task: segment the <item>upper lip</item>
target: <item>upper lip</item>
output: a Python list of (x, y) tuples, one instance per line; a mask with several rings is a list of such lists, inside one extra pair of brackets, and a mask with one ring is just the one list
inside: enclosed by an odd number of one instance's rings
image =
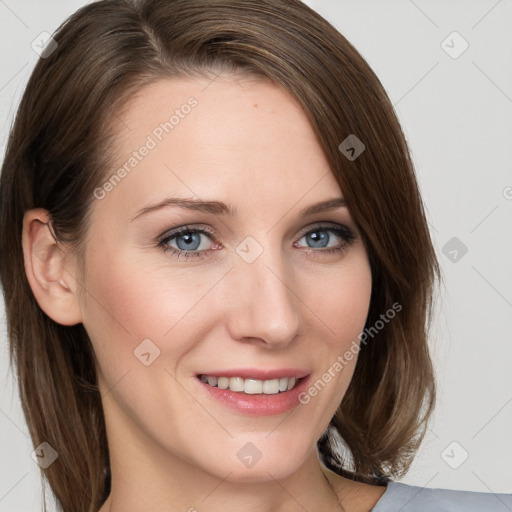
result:
[(266, 380), (271, 380), (286, 377), (290, 378), (294, 377), (298, 379), (301, 378), (306, 377), (310, 372), (306, 370), (295, 368), (284, 368), (267, 370), (252, 368), (242, 368), (238, 369), (211, 370), (201, 372), (197, 375), (203, 375), (221, 377), (240, 377), (245, 379)]

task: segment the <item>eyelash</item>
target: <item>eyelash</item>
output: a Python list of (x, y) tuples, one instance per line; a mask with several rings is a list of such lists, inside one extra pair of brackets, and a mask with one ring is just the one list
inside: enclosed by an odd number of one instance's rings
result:
[[(209, 256), (210, 252), (205, 250), (201, 251), (187, 251), (176, 249), (167, 245), (167, 243), (181, 235), (198, 233), (208, 235), (215, 243), (214, 234), (208, 230), (200, 228), (191, 228), (188, 226), (184, 226), (164, 235), (158, 239), (157, 247), (162, 249), (164, 253), (170, 252), (172, 256), (178, 258), (183, 255), (186, 259), (191, 258), (197, 259)], [(319, 225), (301, 234), (300, 239), (306, 236), (319, 231), (325, 231), (339, 236), (344, 242), (341, 246), (332, 248), (315, 250), (313, 247), (307, 248), (314, 253), (329, 254), (342, 252), (355, 240), (355, 236), (353, 232), (349, 227), (342, 225)]]

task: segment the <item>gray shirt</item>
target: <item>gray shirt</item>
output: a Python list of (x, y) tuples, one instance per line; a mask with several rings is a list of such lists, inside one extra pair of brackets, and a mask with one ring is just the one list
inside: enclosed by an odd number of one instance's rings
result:
[(512, 494), (494, 494), (494, 493), (425, 488), (392, 481), (389, 481), (385, 492), (370, 512), (512, 512)]

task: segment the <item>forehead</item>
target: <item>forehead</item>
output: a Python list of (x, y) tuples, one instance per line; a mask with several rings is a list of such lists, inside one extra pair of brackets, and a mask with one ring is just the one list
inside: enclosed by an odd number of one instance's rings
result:
[(336, 195), (340, 188), (331, 172), (315, 133), (300, 105), (280, 86), (269, 82), (221, 77), (223, 79), (163, 80), (147, 86), (137, 93), (118, 116), (112, 162), (106, 179), (116, 183), (109, 190), (104, 202), (128, 215), (137, 208), (170, 192), (177, 195), (219, 199), (233, 204), (247, 198), (248, 194), (253, 197), (264, 196), (269, 201), (283, 201), (287, 198), (297, 200), (306, 193), (310, 193), (312, 198)]
[[(212, 80), (205, 78), (158, 81), (144, 87), (127, 104), (118, 118), (118, 127), (121, 131), (121, 142), (136, 146), (142, 137), (151, 135), (159, 145), (171, 146), (182, 143), (185, 139), (196, 145), (197, 151), (210, 142), (225, 145), (235, 146), (237, 141), (243, 140), (245, 147), (265, 143), (270, 146), (275, 146), (271, 142), (285, 143), (287, 139), (302, 139), (313, 143), (316, 136), (300, 106), (285, 89), (278, 84), (253, 78), (222, 75)], [(281, 138), (276, 142), (274, 136), (277, 130)]]

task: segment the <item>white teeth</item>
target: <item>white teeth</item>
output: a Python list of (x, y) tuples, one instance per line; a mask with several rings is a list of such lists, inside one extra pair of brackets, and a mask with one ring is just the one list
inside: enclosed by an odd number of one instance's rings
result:
[(218, 387), (221, 389), (227, 389), (229, 386), (229, 379), (226, 377), (219, 377), (218, 380)]
[(263, 382), (262, 391), (266, 394), (277, 394), (279, 391), (279, 385), (280, 379), (274, 379), (272, 380), (267, 380)]
[(248, 394), (261, 394), (263, 391), (263, 381), (250, 379), (245, 379), (244, 392)]
[(242, 392), (248, 394), (266, 394), (270, 395), (291, 390), (296, 384), (298, 380), (294, 377), (290, 378), (286, 377), (264, 381), (255, 379), (244, 379), (240, 377), (222, 377), (202, 375), (200, 377), (201, 381), (215, 387), (222, 389), (228, 389), (237, 392)]
[(229, 380), (229, 386), (228, 386), (230, 390), (238, 392), (243, 392), (244, 390), (244, 379), (237, 377), (231, 377)]

